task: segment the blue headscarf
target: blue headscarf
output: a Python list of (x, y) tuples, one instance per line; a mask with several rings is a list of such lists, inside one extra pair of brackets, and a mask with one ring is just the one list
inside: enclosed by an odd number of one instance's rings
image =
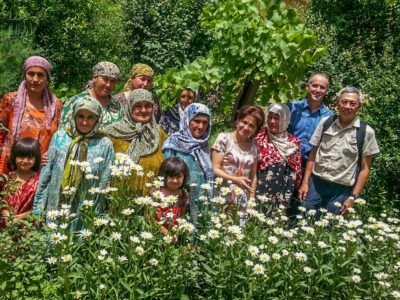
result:
[[(163, 145), (162, 150), (171, 149), (178, 152), (192, 155), (199, 164), (204, 173), (206, 181), (210, 181), (214, 179), (214, 174), (210, 158), (209, 139), (211, 132), (211, 114), (207, 106), (200, 103), (193, 103), (186, 107), (184, 111), (184, 117), (180, 121), (180, 129), (169, 137)], [(189, 124), (193, 119), (200, 115), (208, 116), (208, 127), (205, 133), (198, 139), (193, 137), (189, 128)]]

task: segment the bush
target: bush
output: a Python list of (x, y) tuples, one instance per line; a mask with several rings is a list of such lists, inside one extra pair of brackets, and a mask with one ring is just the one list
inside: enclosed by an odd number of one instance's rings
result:
[[(379, 219), (368, 217), (364, 201), (359, 198), (357, 209), (347, 218), (332, 215), (321, 209), (322, 218), (317, 220), (313, 210), (300, 217), (299, 228), (288, 228), (286, 214), (271, 204), (266, 197), (250, 200), (247, 214), (241, 213), (242, 209), (229, 203), (231, 190), (240, 193), (237, 187), (228, 187), (218, 178), (213, 182), (215, 198), (200, 197), (197, 201), (202, 201), (204, 209), (197, 228), (185, 219), (178, 219), (178, 224), (164, 237), (154, 220), (155, 207), (173, 201), (155, 191), (151, 197), (130, 197), (126, 192), (126, 176), (136, 176), (117, 172), (118, 167), (115, 171), (115, 188), (109, 211), (100, 216), (95, 213), (94, 201), (90, 199), (98, 193), (111, 192), (92, 189), (85, 195), (77, 215), (70, 212), (68, 205), (63, 205), (60, 210), (47, 212), (47, 224), (38, 230), (29, 221), (24, 223), (25, 229), (13, 224), (0, 234), (0, 281), (0, 297), (18, 299), (218, 299), (384, 299), (400, 296), (399, 226), (400, 220), (389, 213), (380, 215)], [(68, 227), (78, 216), (84, 225), (81, 231), (71, 232)], [(212, 187), (204, 184), (204, 195)], [(169, 225), (169, 218), (160, 220)], [(160, 185), (160, 181), (154, 181), (155, 188)]]

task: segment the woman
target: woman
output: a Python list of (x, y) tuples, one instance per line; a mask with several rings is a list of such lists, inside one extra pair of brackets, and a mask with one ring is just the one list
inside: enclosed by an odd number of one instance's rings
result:
[(35, 139), (39, 142), (41, 148), (42, 164), (47, 164), (47, 152), (52, 135), (56, 132), (59, 126), (62, 106), (61, 102), (51, 92), (49, 88), (51, 66), (47, 60), (39, 56), (31, 56), (25, 61), (23, 66), (24, 72), (24, 79), (19, 86), (18, 91), (6, 94), (1, 100), (0, 107), (0, 174), (9, 174), (7, 164), (10, 158), (10, 153), (13, 143), (20, 138), (25, 137), (31, 137)]
[[(102, 112), (102, 107), (97, 100), (89, 96), (86, 96), (76, 100), (72, 109), (72, 117), (69, 123), (62, 129), (56, 132), (52, 139), (49, 150), (49, 163), (42, 169), (33, 208), (35, 214), (41, 214), (45, 211), (60, 209), (61, 204), (66, 204), (71, 205), (71, 212), (76, 213), (83, 199), (88, 200), (92, 198), (95, 202), (96, 211), (100, 211), (104, 204), (101, 194), (89, 195), (88, 190), (93, 187), (103, 189), (109, 186), (110, 178), (111, 166), (114, 156), (113, 147), (111, 141), (99, 129), (101, 124)], [(90, 170), (82, 171), (81, 167), (71, 161), (88, 162)], [(72, 225), (72, 229), (79, 229), (81, 226), (79, 220)], [(93, 178), (89, 178), (88, 174), (91, 174)]]
[(145, 176), (132, 175), (132, 186), (141, 196), (149, 193), (149, 191), (146, 185), (150, 179), (147, 175), (151, 173), (156, 175), (163, 160), (161, 149), (162, 145), (167, 138), (165, 133), (160, 126), (156, 123), (153, 112), (154, 101), (152, 93), (144, 89), (135, 89), (128, 95), (128, 104), (122, 121), (116, 123), (106, 127), (105, 131), (112, 139), (115, 152), (127, 153), (133, 162), (142, 166), (143, 170)]
[(169, 137), (170, 136), (179, 130), (179, 125), (180, 121), (183, 117), (183, 113), (186, 107), (194, 102), (196, 95), (194, 91), (190, 88), (182, 88), (181, 95), (179, 101), (176, 105), (162, 113), (160, 119), (160, 124)]
[(199, 199), (202, 192), (201, 185), (212, 181), (214, 177), (209, 151), (209, 139), (211, 131), (211, 115), (209, 110), (205, 105), (198, 103), (192, 103), (184, 111), (183, 117), (180, 123), (180, 130), (169, 137), (163, 146), (163, 154), (165, 159), (172, 157), (177, 157), (183, 159), (188, 166), (190, 173), (190, 212), (191, 220), (194, 224), (198, 224), (198, 214), (202, 209)]
[(257, 194), (267, 196), (277, 205), (282, 205), (288, 209), (291, 197), (295, 188), (300, 187), (302, 177), (301, 164), (300, 141), (295, 137), (287, 132), (290, 120), (290, 110), (285, 104), (273, 103), (268, 108), (266, 115), (267, 118), (266, 127), (262, 129), (255, 139), (258, 145), (261, 155), (261, 159), (258, 164), (258, 181)]
[(216, 176), (230, 181), (244, 191), (246, 197), (240, 197), (232, 190), (232, 201), (239, 205), (246, 206), (247, 201), (247, 197), (255, 197), (257, 178), (256, 174), (257, 170), (257, 162), (259, 158), (259, 153), (257, 145), (252, 139), (262, 127), (264, 123), (264, 114), (261, 108), (257, 106), (245, 106), (238, 110), (235, 123), (235, 131), (227, 133), (220, 133), (217, 138), (212, 148), (212, 162)]
[(103, 109), (103, 117), (99, 128), (102, 129), (108, 125), (121, 120), (123, 113), (123, 105), (111, 95), (114, 89), (120, 74), (119, 68), (111, 62), (104, 61), (97, 64), (93, 67), (93, 77), (86, 86), (86, 90), (70, 98), (64, 105), (62, 116), (61, 125), (63, 127), (69, 123), (72, 117), (73, 104), (79, 99), (85, 97), (90, 96), (98, 101), (101, 105)]
[[(128, 102), (127, 100), (129, 95), (133, 90), (141, 88), (145, 89), (149, 91), (152, 88), (154, 73), (153, 69), (149, 65), (141, 63), (139, 63), (132, 66), (131, 74), (131, 78), (128, 79), (124, 86), (124, 91), (113, 96), (125, 106)], [(156, 122), (158, 122), (160, 118), (161, 113), (160, 104), (159, 100), (153, 95), (153, 99), (154, 103), (153, 108), (153, 113), (155, 117)]]

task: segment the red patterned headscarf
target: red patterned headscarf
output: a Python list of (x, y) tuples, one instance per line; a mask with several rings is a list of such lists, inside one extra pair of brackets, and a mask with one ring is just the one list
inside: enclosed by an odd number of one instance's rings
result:
[[(27, 95), (26, 82), (24, 79), (20, 84), (17, 93), (16, 101), (14, 105), (14, 116), (13, 120), (12, 133), (15, 139), (18, 138), (20, 133), (22, 120), (26, 105), (26, 97)], [(55, 114), (55, 106), (56, 98), (50, 91), (49, 87), (45, 87), (43, 91), (43, 101), (44, 109), (46, 117), (46, 129), (50, 130), (51, 126), (51, 122)], [(47, 73), (49, 80), (50, 78), (50, 71), (51, 67), (48, 61), (42, 57), (38, 56), (31, 56), (25, 61), (23, 66), (25, 74), (30, 67), (40, 67), (44, 69)]]

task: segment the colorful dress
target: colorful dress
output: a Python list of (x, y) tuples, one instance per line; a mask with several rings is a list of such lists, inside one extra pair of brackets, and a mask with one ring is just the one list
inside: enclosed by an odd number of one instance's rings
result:
[[(124, 110), (124, 106), (116, 99), (112, 96), (110, 96), (110, 102), (105, 106), (103, 106), (103, 115), (101, 124), (100, 129), (104, 129), (108, 125), (116, 122), (121, 120)], [(72, 107), (75, 102), (79, 99), (90, 95), (89, 91), (86, 90), (72, 97), (65, 103), (63, 107), (61, 123), (61, 127), (63, 127), (69, 122), (72, 117)]]
[[(45, 154), (48, 150), (51, 139), (53, 135), (59, 127), (62, 107), (62, 103), (56, 98), (54, 115), (49, 129), (46, 128), (46, 114), (44, 110), (37, 110), (31, 107), (26, 106), (23, 113), (22, 120), (20, 124), (20, 132), (17, 139), (24, 137), (31, 137), (37, 140), (41, 147), (41, 155)], [(0, 108), (0, 174), (8, 174), (7, 163), (10, 157), (11, 148), (16, 139), (11, 132), (13, 124), (15, 104), (17, 92), (12, 92), (7, 94), (1, 99)]]
[[(73, 140), (63, 128), (54, 134), (49, 149), (49, 163), (42, 169), (33, 208), (35, 214), (40, 214), (46, 211), (60, 209), (61, 204), (61, 188), (68, 151)], [(103, 204), (104, 197), (101, 194), (89, 195), (88, 190), (93, 187), (104, 189), (109, 186), (111, 175), (111, 166), (114, 156), (114, 152), (112, 143), (108, 137), (95, 137), (88, 139), (87, 156), (86, 160), (89, 164), (91, 169), (91, 173), (99, 179), (87, 179), (83, 176), (79, 189), (75, 194), (78, 199), (71, 200), (71, 212), (76, 212), (81, 203), (85, 199), (93, 199), (95, 202), (95, 206), (99, 211)], [(78, 229), (81, 225), (75, 224), (75, 229)], [(99, 163), (95, 158), (103, 158)]]
[[(189, 198), (188, 194), (184, 191), (182, 189), (182, 193), (178, 198), (178, 200), (176, 204), (172, 207), (163, 208), (160, 206), (157, 207), (156, 221), (159, 222), (163, 222), (162, 225), (165, 228), (169, 230), (171, 228), (177, 225), (177, 218), (181, 218), (185, 208), (189, 203)], [(174, 217), (170, 218), (169, 214), (172, 213)]]
[[(205, 105), (198, 103), (192, 103), (184, 111), (184, 115), (180, 122), (180, 130), (170, 136), (163, 146), (163, 150), (164, 158), (177, 157), (183, 159), (189, 168), (190, 178), (189, 186), (190, 190), (190, 215), (191, 221), (198, 227), (202, 225), (199, 216), (207, 209), (199, 198), (204, 195), (211, 198), (212, 190), (205, 190), (201, 188), (202, 183), (210, 183), (214, 178), (214, 174), (210, 157), (209, 143), (209, 139), (211, 132), (211, 114), (209, 110)], [(208, 126), (206, 132), (199, 138), (194, 138), (191, 133), (190, 128), (190, 122), (199, 115), (203, 115), (208, 117)]]
[(261, 155), (261, 159), (258, 164), (257, 171), (258, 171), (257, 180), (258, 178), (257, 191), (257, 195), (265, 195), (271, 199), (277, 205), (283, 204), (286, 208), (289, 206), (291, 197), (295, 188), (300, 188), (302, 178), (301, 163), (302, 163), (300, 141), (291, 134), (287, 133), (287, 137), (289, 148), (293, 148), (292, 154), (285, 157), (282, 155), (273, 143), (268, 133), (268, 129), (264, 128), (259, 133), (255, 139), (259, 147)]
[[(156, 122), (159, 122), (161, 114), (161, 106), (160, 101), (157, 97), (153, 95), (154, 106), (153, 107), (153, 112)], [(113, 96), (117, 101), (118, 101), (124, 106), (128, 104), (128, 101), (126, 97), (124, 91)]]
[[(143, 176), (139, 176), (134, 173), (131, 175), (131, 179), (129, 180), (131, 184), (127, 189), (136, 193), (141, 196), (149, 194), (149, 189), (146, 185), (146, 183), (150, 183), (152, 179), (145, 175), (150, 173), (157, 174), (162, 163), (164, 159), (162, 153), (161, 149), (163, 144), (168, 137), (162, 129), (163, 128), (159, 127), (159, 139), (158, 146), (154, 152), (145, 156), (141, 156), (136, 163), (142, 167), (144, 175)], [(112, 142), (116, 153), (126, 153), (131, 145), (131, 141), (127, 141), (111, 137)]]
[(241, 150), (238, 144), (234, 133), (220, 133), (217, 138), (212, 148), (217, 151), (224, 153), (224, 158), (222, 164), (222, 170), (228, 174), (232, 174), (239, 177), (243, 176), (249, 178), (252, 169), (254, 165), (259, 159), (259, 152), (257, 144), (253, 141), (249, 150), (247, 151)]
[[(38, 183), (39, 177), (39, 173), (33, 173), (29, 180), (24, 183), (19, 185), (16, 191), (12, 195), (5, 198), (5, 201), (9, 208), (8, 210), (12, 210), (13, 215), (17, 215), (25, 213), (31, 211), (33, 207), (33, 202), (35, 194), (37, 190)], [(4, 228), (4, 223), (0, 220), (0, 228)], [(13, 173), (10, 173), (11, 179)]]
[(179, 103), (162, 113), (160, 119), (159, 123), (162, 127), (168, 136), (170, 136), (174, 133), (178, 131), (179, 131), (179, 125), (181, 118), (181, 113), (184, 113), (183, 112), (180, 108), (180, 107)]

